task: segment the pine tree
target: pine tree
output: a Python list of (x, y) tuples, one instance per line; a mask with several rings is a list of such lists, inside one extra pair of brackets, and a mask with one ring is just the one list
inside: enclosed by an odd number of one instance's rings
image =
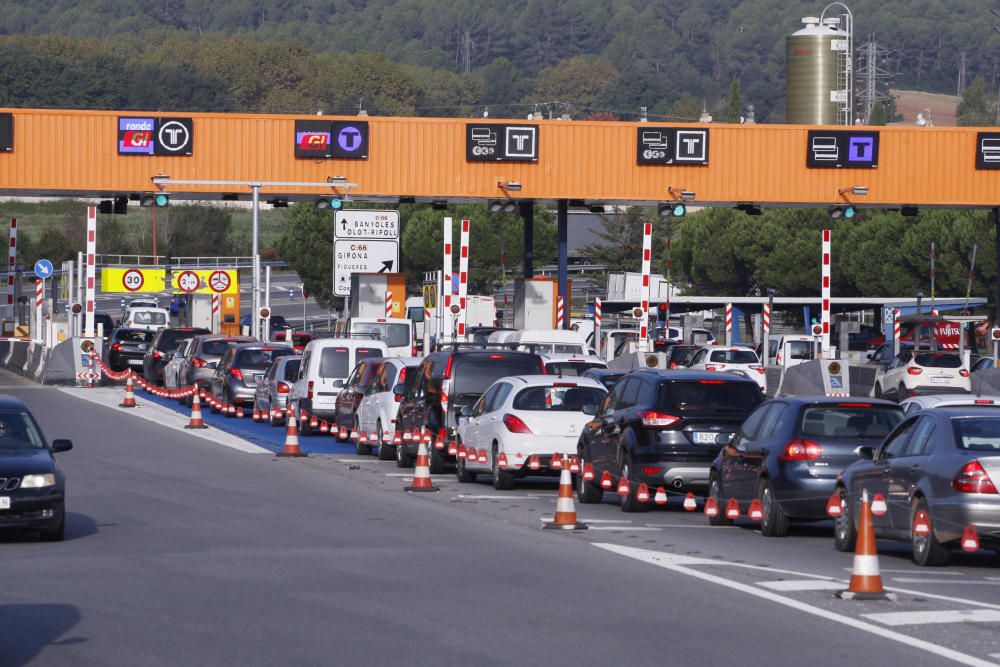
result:
[(734, 77), (732, 81), (730, 91), (725, 118), (725, 122), (730, 123), (740, 123), (742, 118), (742, 103), (741, 99), (739, 79)]

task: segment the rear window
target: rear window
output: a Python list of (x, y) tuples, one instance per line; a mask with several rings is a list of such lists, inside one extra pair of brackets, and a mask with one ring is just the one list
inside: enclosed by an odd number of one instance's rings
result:
[(360, 347), (356, 349), (356, 359), (361, 359), (371, 357), (375, 357), (379, 358), (383, 357), (382, 351), (378, 349)]
[(606, 368), (606, 365), (595, 362), (570, 362), (547, 362), (545, 366), (547, 373), (552, 375), (579, 376), (583, 374), (586, 370), (594, 368)]
[(804, 408), (802, 413), (800, 433), (805, 436), (828, 438), (881, 439), (888, 435), (902, 420), (904, 415), (900, 409), (894, 406), (877, 406), (821, 405)]
[(711, 353), (710, 361), (720, 363), (743, 364), (753, 364), (760, 363), (755, 353), (749, 350), (716, 350)]
[(952, 418), (956, 446), (963, 450), (1000, 452), (1000, 419), (994, 418)]
[(135, 324), (146, 325), (159, 325), (166, 324), (166, 316), (164, 313), (152, 311), (138, 311), (132, 314), (132, 320)]
[(299, 370), (301, 361), (300, 357), (285, 363), (284, 368), (284, 372), (282, 378), (285, 381), (290, 382), (294, 382)]
[(350, 356), (348, 348), (327, 348), (322, 350), (320, 360), (319, 377), (324, 378), (345, 378), (349, 373), (349, 360)]
[(813, 356), (813, 346), (811, 342), (807, 341), (792, 341), (786, 342), (785, 346), (788, 351), (788, 357), (792, 360), (812, 360)]
[(116, 332), (115, 339), (121, 341), (135, 343), (147, 343), (151, 341), (155, 335), (155, 332), (143, 330), (120, 330)]
[(492, 353), (487, 355), (459, 355), (454, 358), (453, 367), (453, 383), (452, 395), (455, 399), (462, 400), (479, 397), (491, 384), (501, 377), (523, 375), (536, 375), (542, 373), (542, 364), (536, 355)]
[(657, 408), (672, 414), (681, 414), (689, 416), (747, 415), (764, 399), (755, 382), (737, 382), (725, 380), (693, 380), (691, 381), (669, 381), (660, 383)]
[(681, 346), (676, 346), (672, 348), (672, 352), (670, 358), (670, 363), (682, 364), (686, 364), (699, 348), (695, 347)]
[(237, 354), (233, 367), (252, 369), (265, 369), (269, 367), (274, 360), (281, 357), (295, 354), (294, 350), (286, 348), (253, 348), (240, 350)]
[(357, 322), (351, 324), (351, 333), (372, 334), (378, 334), (378, 340), (385, 342), (388, 347), (409, 347), (410, 343), (410, 325), (398, 323), (379, 323)]
[(962, 367), (962, 361), (960, 357), (952, 354), (934, 353), (922, 353), (916, 354), (914, 360), (916, 364), (923, 367), (942, 368), (952, 369)]
[(206, 341), (201, 345), (200, 354), (207, 356), (217, 356), (221, 357), (226, 351), (230, 347), (236, 344), (238, 341), (214, 340)]
[(606, 392), (594, 387), (570, 387), (551, 386), (547, 387), (532, 387), (521, 390), (514, 399), (513, 408), (517, 410), (560, 412), (580, 412), (585, 405), (597, 406), (603, 399)]
[(192, 338), (197, 335), (209, 333), (208, 331), (202, 329), (182, 330), (168, 330), (162, 330), (160, 338), (157, 344), (157, 348), (162, 351), (174, 351), (178, 349), (181, 343)]

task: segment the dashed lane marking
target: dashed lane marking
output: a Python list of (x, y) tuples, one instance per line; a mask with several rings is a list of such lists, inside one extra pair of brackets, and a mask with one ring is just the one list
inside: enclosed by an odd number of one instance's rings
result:
[(482, 495), (458, 494), (452, 500), (491, 500), (534, 499), (540, 499), (543, 497), (531, 495), (519, 495), (515, 496), (507, 495)]
[(608, 525), (598, 525), (594, 526), (589, 526), (590, 530), (637, 532), (654, 532), (661, 531), (661, 528), (647, 527), (638, 527), (619, 525), (620, 526)]
[(813, 580), (785, 580), (781, 581), (771, 581), (757, 582), (757, 585), (771, 590), (787, 592), (804, 591), (839, 590), (845, 588), (845, 583), (835, 581)]
[(890, 612), (862, 614), (863, 617), (883, 625), (892, 626), (959, 623), (974, 622), (1000, 623), (1000, 611), (984, 609), (967, 610), (916, 611), (908, 612)]
[(936, 579), (913, 577), (892, 577), (891, 580), (895, 582), (904, 583), (937, 584), (960, 585), (977, 585), (996, 586), (1000, 585), (1000, 581), (966, 580)]

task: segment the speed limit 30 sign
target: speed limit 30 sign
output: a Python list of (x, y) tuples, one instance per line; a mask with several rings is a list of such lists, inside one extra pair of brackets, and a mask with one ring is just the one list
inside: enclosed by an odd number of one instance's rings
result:
[(130, 292), (134, 292), (139, 290), (143, 287), (144, 281), (144, 277), (142, 271), (135, 269), (131, 269), (122, 274), (122, 282), (124, 289)]

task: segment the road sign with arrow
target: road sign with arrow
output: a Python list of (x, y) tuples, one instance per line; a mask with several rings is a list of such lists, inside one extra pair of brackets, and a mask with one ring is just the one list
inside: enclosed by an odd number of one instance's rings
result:
[(399, 212), (394, 210), (353, 210), (343, 209), (336, 212), (334, 219), (335, 239), (366, 240), (398, 240), (400, 231)]
[(334, 243), (334, 295), (339, 296), (349, 296), (351, 287), (351, 275), (355, 273), (391, 273), (399, 270), (399, 244), (397, 240), (353, 240), (337, 239)]

